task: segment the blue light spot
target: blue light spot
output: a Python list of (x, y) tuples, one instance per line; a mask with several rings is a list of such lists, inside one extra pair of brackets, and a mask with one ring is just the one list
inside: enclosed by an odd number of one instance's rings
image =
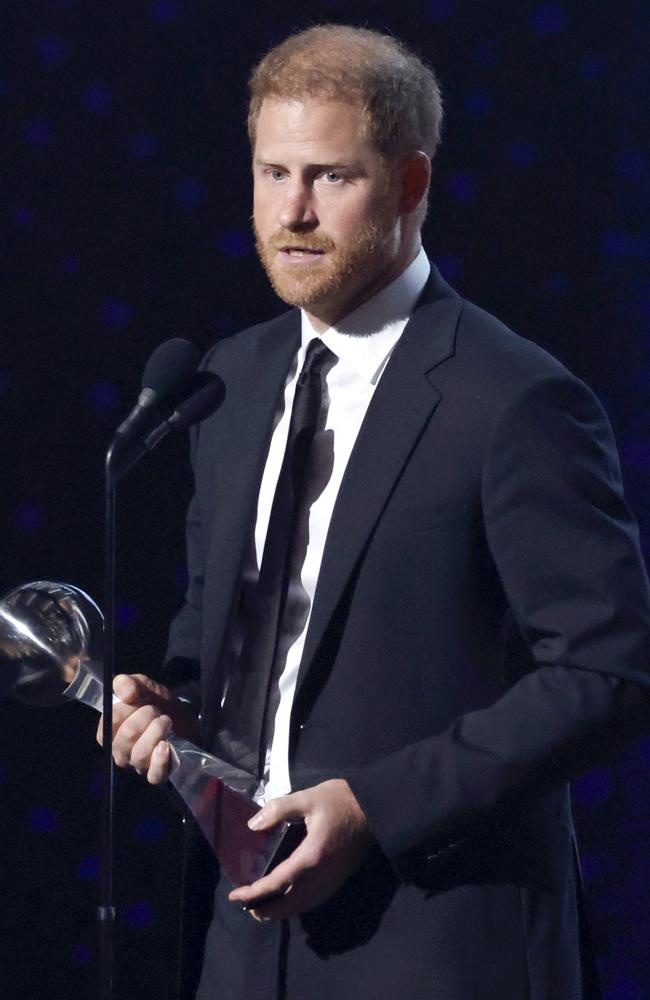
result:
[(141, 901), (131, 905), (123, 910), (122, 915), (124, 921), (131, 929), (145, 929), (151, 927), (154, 922), (154, 916), (150, 905), (145, 901)]
[[(91, 778), (88, 784), (88, 790), (91, 795), (98, 796), (103, 794), (104, 782), (104, 777), (102, 772), (98, 770)], [(114, 789), (119, 784), (121, 776), (121, 770), (116, 768), (112, 773), (112, 783)], [(99, 746), (95, 749), (99, 752)]]
[(78, 273), (79, 269), (79, 258), (74, 255), (64, 255), (61, 259), (61, 269), (65, 274), (72, 275)]
[(75, 873), (77, 878), (84, 881), (93, 881), (98, 879), (100, 875), (100, 868), (98, 858), (94, 856), (86, 856), (78, 865)]
[(560, 296), (565, 295), (569, 289), (569, 280), (566, 274), (556, 272), (550, 276), (545, 284), (545, 289), (552, 294)]
[(119, 602), (116, 607), (116, 622), (119, 628), (127, 630), (136, 624), (140, 617), (140, 611), (135, 605), (127, 602)]
[(91, 407), (103, 415), (108, 415), (116, 410), (119, 403), (119, 393), (114, 383), (101, 381), (91, 386), (88, 392), (88, 401)]
[(253, 249), (253, 244), (251, 235), (249, 231), (245, 229), (231, 229), (224, 233), (218, 240), (217, 245), (220, 251), (226, 255), (234, 259), (242, 259), (250, 255)]
[(637, 980), (629, 977), (624, 973), (616, 972), (608, 981), (608, 987), (604, 994), (604, 1000), (647, 1000), (647, 996), (646, 987)]
[(36, 146), (44, 146), (49, 144), (53, 137), (53, 127), (50, 121), (42, 119), (35, 119), (25, 123), (22, 130), (25, 141), (31, 145)]
[(82, 94), (82, 103), (91, 112), (102, 115), (108, 114), (112, 111), (113, 97), (112, 92), (108, 86), (101, 82), (94, 82), (85, 87)]
[(41, 506), (35, 503), (25, 503), (18, 506), (16, 513), (16, 523), (21, 530), (29, 533), (36, 532), (42, 528), (44, 520), (44, 515)]
[(98, 796), (102, 794), (103, 790), (103, 773), (100, 771), (93, 773), (88, 785), (88, 789), (91, 795)]
[(34, 43), (37, 55), (43, 65), (53, 68), (60, 66), (68, 57), (70, 50), (70, 44), (63, 38), (56, 36), (45, 37), (37, 38)]
[(159, 841), (165, 833), (165, 825), (161, 818), (155, 817), (148, 817), (140, 820), (135, 826), (134, 835), (134, 839), (147, 843), (153, 843)]
[(650, 234), (633, 234), (617, 227), (611, 227), (604, 230), (601, 239), (601, 246), (604, 253), (609, 257), (628, 258), (646, 258), (650, 253)]
[(120, 329), (125, 327), (131, 322), (133, 315), (133, 309), (131, 305), (124, 300), (110, 297), (104, 300), (101, 307), (101, 321), (104, 326), (114, 329)]
[(633, 241), (629, 233), (617, 228), (610, 228), (605, 230), (602, 236), (602, 247), (605, 253), (609, 256), (629, 256), (632, 252)]
[(465, 109), (468, 114), (474, 117), (481, 117), (487, 112), (489, 104), (488, 96), (485, 91), (477, 90), (466, 95), (464, 103)]
[(452, 283), (458, 279), (461, 271), (460, 257), (454, 255), (450, 255), (440, 258), (436, 258), (435, 263), (444, 279)]
[(198, 207), (204, 200), (206, 196), (206, 188), (202, 183), (194, 179), (189, 178), (178, 182), (175, 187), (175, 192), (177, 200), (183, 209), (188, 210), (192, 210)]
[(26, 206), (15, 206), (9, 210), (9, 221), (17, 228), (21, 228), (25, 229), (29, 228), (34, 224), (35, 218), (35, 214), (34, 210)]
[(478, 188), (477, 175), (470, 171), (461, 171), (451, 175), (449, 182), (449, 189), (452, 196), (455, 200), (464, 203), (471, 203), (476, 197)]
[(636, 370), (634, 377), (634, 385), (646, 389), (650, 386), (650, 367), (643, 367), (643, 366)]
[(598, 879), (612, 875), (616, 867), (615, 858), (611, 852), (604, 849), (593, 849), (581, 851), (580, 858), (580, 865), (583, 876), (586, 882), (593, 882)]
[(647, 161), (642, 152), (638, 150), (629, 150), (620, 154), (618, 160), (618, 174), (625, 179), (637, 182), (641, 180), (647, 169)]
[(572, 795), (576, 800), (585, 805), (601, 805), (611, 797), (613, 791), (611, 771), (605, 768), (601, 768), (590, 772), (572, 785)]
[(73, 962), (77, 965), (82, 966), (90, 964), (92, 960), (92, 952), (85, 944), (81, 943), (74, 944), (72, 955)]
[(560, 32), (566, 27), (567, 21), (566, 13), (562, 7), (555, 3), (547, 2), (538, 5), (531, 17), (531, 26), (536, 33), (545, 36), (556, 34)]
[(599, 79), (604, 73), (607, 66), (606, 60), (601, 56), (591, 54), (584, 57), (581, 64), (581, 72), (584, 78), (589, 79)]
[(496, 52), (494, 40), (489, 40), (481, 43), (474, 49), (474, 58), (485, 66), (492, 67), (496, 65)]
[(134, 138), (131, 145), (131, 154), (135, 159), (142, 160), (150, 159), (155, 155), (159, 148), (160, 142), (159, 138), (155, 136), (147, 134), (142, 134)]
[(621, 457), (624, 467), (628, 469), (633, 469), (646, 473), (650, 471), (650, 442), (646, 442), (642, 440), (624, 442), (621, 451)]
[(52, 810), (46, 807), (36, 807), (30, 811), (28, 821), (28, 827), (33, 832), (37, 832), (52, 833), (57, 831), (59, 827), (58, 817)]
[(432, 21), (439, 21), (444, 19), (452, 14), (454, 5), (453, 0), (427, 0), (426, 13), (427, 18)]
[(151, 15), (153, 20), (159, 23), (170, 23), (178, 19), (181, 13), (181, 7), (177, 0), (155, 0), (151, 8)]
[(508, 148), (508, 159), (517, 166), (529, 166), (535, 163), (537, 152), (535, 146), (528, 142), (520, 140), (515, 140)]

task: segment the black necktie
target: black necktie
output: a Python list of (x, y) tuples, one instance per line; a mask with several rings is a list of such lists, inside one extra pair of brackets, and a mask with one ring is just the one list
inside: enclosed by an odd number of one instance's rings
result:
[(226, 699), (224, 723), (236, 741), (240, 763), (243, 751), (249, 765), (255, 766), (259, 777), (263, 777), (266, 751), (272, 739), (276, 711), (279, 703), (279, 678), (283, 668), (286, 650), (279, 650), (291, 571), (295, 556), (297, 528), (307, 516), (313, 499), (310, 483), (313, 477), (312, 459), (315, 434), (324, 427), (328, 400), (324, 391), (325, 375), (337, 359), (321, 340), (315, 339), (309, 343), (304, 364), (297, 381), (285, 453), (273, 500), (253, 608), (247, 618), (244, 643)]

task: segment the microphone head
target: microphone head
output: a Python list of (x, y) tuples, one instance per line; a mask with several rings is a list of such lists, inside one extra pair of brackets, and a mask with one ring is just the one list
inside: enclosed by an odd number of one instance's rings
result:
[(210, 416), (221, 404), (225, 396), (225, 385), (219, 376), (211, 372), (200, 372), (194, 377), (193, 386), (200, 384), (200, 388), (193, 392), (191, 396), (176, 406), (175, 410), (168, 422), (171, 428), (178, 430), (184, 430)]
[(157, 347), (149, 358), (143, 374), (142, 387), (151, 391), (157, 399), (164, 399), (194, 375), (201, 358), (201, 352), (192, 344), (183, 338), (172, 338)]

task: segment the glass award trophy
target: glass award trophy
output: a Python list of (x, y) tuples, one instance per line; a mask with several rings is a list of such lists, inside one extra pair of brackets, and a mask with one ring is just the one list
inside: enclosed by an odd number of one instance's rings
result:
[[(37, 706), (57, 705), (68, 699), (77, 700), (101, 712), (103, 695), (102, 668), (103, 616), (95, 602), (81, 590), (69, 584), (36, 580), (18, 587), (0, 601), (0, 670), (2, 686), (22, 701)], [(251, 883), (269, 871), (294, 848), (304, 831), (303, 824), (283, 823), (269, 831), (255, 832), (248, 828), (247, 821), (259, 808), (252, 797), (258, 782), (254, 776), (205, 752), (171, 732), (166, 739), (171, 748), (170, 781), (195, 819), (226, 874), (235, 886)]]

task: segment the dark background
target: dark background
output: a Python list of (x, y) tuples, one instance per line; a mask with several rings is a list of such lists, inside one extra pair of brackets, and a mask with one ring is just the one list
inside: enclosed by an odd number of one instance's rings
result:
[[(608, 410), (618, 440), (627, 488), (647, 545), (648, 414), (650, 289), (649, 164), (642, 140), (650, 93), (648, 3), (425, 0), (410, 3), (319, 0), (306, 9), (294, 0), (221, 5), (209, 0), (15, 0), (3, 6), (0, 99), (4, 125), (0, 205), (4, 219), (0, 372), (1, 592), (35, 577), (71, 581), (101, 599), (101, 458), (113, 429), (136, 398), (142, 369), (154, 345), (173, 335), (188, 336), (203, 348), (221, 336), (281, 310), (254, 256), (249, 229), (250, 185), (245, 119), (246, 80), (251, 64), (292, 29), (321, 20), (345, 21), (395, 32), (433, 63), (443, 83), (447, 114), (444, 143), (437, 161), (424, 245), (455, 288), (551, 351), (594, 387)], [(49, 712), (0, 703), (1, 913), (0, 995), (8, 1000), (94, 996), (97, 948), (94, 914), (98, 890), (98, 754), (91, 711), (75, 704)], [(648, 875), (650, 744), (646, 741), (575, 785), (574, 796), (591, 920), (608, 1000), (650, 998)], [(117, 1000), (172, 1000), (178, 889), (179, 820), (164, 794), (130, 773), (116, 775), (118, 947)], [(152, 670), (162, 658), (167, 621), (181, 599), (184, 578), (182, 516), (191, 491), (184, 442), (170, 440), (123, 484), (119, 509), (119, 663), (121, 670)]]

